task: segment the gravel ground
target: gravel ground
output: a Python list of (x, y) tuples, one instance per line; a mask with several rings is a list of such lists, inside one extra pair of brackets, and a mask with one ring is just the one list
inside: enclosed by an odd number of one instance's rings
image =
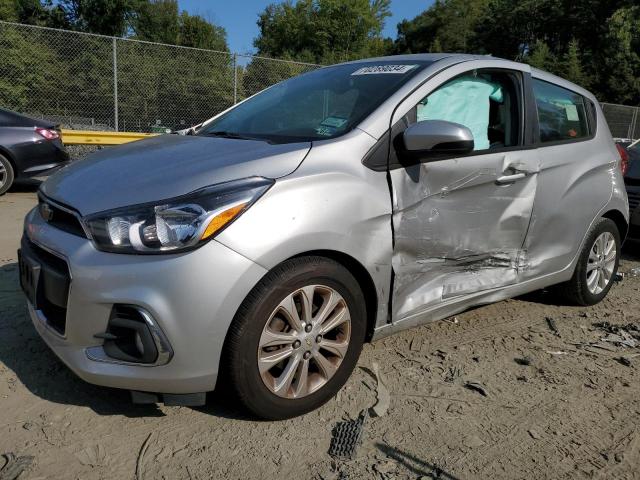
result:
[[(626, 274), (601, 304), (590, 308), (559, 306), (544, 292), (476, 309), (366, 346), (356, 371), (335, 400), (304, 417), (280, 422), (257, 422), (245, 417), (219, 393), (211, 395), (206, 408), (131, 406), (126, 392), (92, 386), (76, 378), (44, 345), (28, 320), (24, 299), (18, 288), (16, 257), (23, 216), (35, 203), (34, 188), (21, 188), (0, 198), (0, 433), (0, 452), (13, 452), (17, 459), (0, 471), (0, 479), (11, 478), (9, 470), (26, 468), (20, 479), (78, 478), (195, 479), (215, 478), (262, 479), (277, 476), (306, 479), (397, 479), (640, 478), (640, 348), (622, 347), (600, 340), (609, 334), (594, 324), (605, 321), (615, 325), (640, 324), (640, 277), (629, 273), (640, 266), (637, 246), (627, 247), (621, 269)], [(328, 454), (332, 428), (338, 421), (353, 419), (376, 402), (378, 388), (374, 362), (390, 395), (390, 407), (384, 416), (365, 419), (362, 443), (351, 461), (334, 461)]]

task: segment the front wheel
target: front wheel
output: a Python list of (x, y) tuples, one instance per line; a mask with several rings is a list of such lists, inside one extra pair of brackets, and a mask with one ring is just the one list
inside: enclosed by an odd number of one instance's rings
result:
[(618, 269), (621, 247), (620, 233), (615, 222), (607, 218), (600, 218), (591, 229), (588, 234), (584, 245), (579, 257), (574, 274), (571, 280), (558, 286), (557, 291), (560, 295), (573, 303), (586, 306), (598, 303), (606, 296), (610, 289)]
[(282, 419), (304, 414), (320, 406), (334, 396), (347, 380), (358, 360), (364, 340), (366, 328), (366, 310), (364, 298), (358, 283), (348, 270), (335, 261), (321, 257), (302, 257), (287, 261), (274, 269), (252, 290), (234, 318), (225, 346), (222, 376), (227, 376), (230, 386), (238, 399), (248, 410), (260, 417), (268, 419)]

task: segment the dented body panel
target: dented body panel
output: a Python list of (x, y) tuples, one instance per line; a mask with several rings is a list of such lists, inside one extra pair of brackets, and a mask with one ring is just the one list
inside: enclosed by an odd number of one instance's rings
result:
[[(580, 250), (590, 227), (599, 217), (617, 211), (628, 221), (628, 206), (614, 144), (597, 100), (587, 91), (555, 76), (521, 65), (503, 61), (491, 62), (467, 58), (462, 62), (431, 76), (396, 108), (391, 123), (392, 128), (411, 116), (411, 107), (449, 79), (472, 69), (501, 68), (520, 72), (577, 92), (595, 104), (596, 131), (590, 138), (579, 141), (547, 145), (523, 141), (523, 148), (511, 151), (436, 161), (390, 170), (394, 239), (393, 267), (394, 281), (390, 323), (377, 329), (374, 338), (380, 338), (397, 331), (461, 312), (473, 306), (491, 303), (569, 280), (573, 274)], [(511, 184), (500, 185), (497, 181), (501, 174), (523, 172), (525, 177)], [(524, 111), (525, 132), (536, 112)]]
[[(393, 321), (398, 321), (426, 310), (445, 300), (516, 283), (527, 264), (527, 256), (523, 246), (533, 207), (537, 182), (537, 151), (516, 153), (500, 153), (421, 164), (391, 171), (393, 191), (393, 224), (395, 236), (393, 263), (395, 273), (393, 311)], [(502, 185), (495, 183), (505, 170), (512, 167), (517, 161), (519, 170), (529, 172), (523, 181)]]
[[(272, 186), (240, 216), (201, 248), (172, 255), (120, 255), (96, 250), (90, 239), (58, 229), (34, 209), (26, 219), (25, 230), (36, 245), (67, 260), (74, 283), (68, 306), (66, 338), (59, 337), (32, 311), (32, 317), (42, 336), (65, 362), (92, 383), (129, 389), (175, 393), (201, 392), (215, 387), (224, 342), (238, 309), (268, 272), (294, 256), (323, 255), (345, 264), (359, 281), (367, 300), (369, 332), (374, 340), (400, 330), (458, 313), (474, 306), (494, 302), (570, 280), (589, 229), (602, 215), (613, 215), (623, 231), (628, 223), (628, 204), (615, 147), (596, 98), (582, 88), (523, 64), (482, 56), (448, 54), (384, 57), (387, 67), (421, 61), (428, 65), (387, 97), (371, 113), (343, 135), (293, 144), (228, 138), (169, 137), (128, 150), (110, 150), (45, 183), (42, 191), (82, 216), (101, 210), (166, 199), (222, 182), (258, 175), (272, 179)], [(482, 151), (409, 162), (396, 151), (403, 132), (418, 117), (412, 112), (423, 98), (450, 80), (487, 68), (517, 79), (519, 142)], [(86, 350), (102, 343), (94, 334), (106, 331), (112, 304), (139, 305), (152, 315), (176, 352), (170, 364), (152, 367), (100, 362), (86, 355)], [(531, 78), (538, 78), (579, 93), (594, 103), (597, 128), (589, 138), (552, 144), (540, 144), (536, 106), (532, 99)], [(166, 172), (174, 170), (178, 153), (193, 169), (178, 172), (175, 182), (155, 173), (155, 182), (144, 182), (145, 158)], [(103, 172), (111, 172), (113, 154), (124, 170), (104, 184)], [(140, 154), (134, 175), (128, 165)], [(394, 69), (383, 74), (402, 74), (406, 69)]]

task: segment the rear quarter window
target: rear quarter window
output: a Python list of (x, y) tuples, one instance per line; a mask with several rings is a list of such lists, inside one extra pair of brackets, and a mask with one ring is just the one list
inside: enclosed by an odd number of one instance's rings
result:
[(536, 102), (540, 133), (540, 142), (545, 143), (561, 141), (567, 141), (584, 139), (591, 135), (587, 110), (589, 101), (581, 95), (559, 86), (541, 80), (533, 79), (533, 89)]

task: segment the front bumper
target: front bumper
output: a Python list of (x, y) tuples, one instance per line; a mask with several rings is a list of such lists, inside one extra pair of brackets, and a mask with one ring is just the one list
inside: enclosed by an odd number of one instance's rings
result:
[[(66, 321), (63, 333), (53, 328), (41, 311), (36, 311), (30, 304), (29, 309), (36, 330), (58, 357), (81, 378), (92, 384), (140, 391), (181, 394), (210, 391), (215, 387), (224, 340), (235, 312), (250, 290), (266, 272), (263, 268), (216, 241), (212, 241), (197, 250), (183, 254), (143, 256), (99, 252), (88, 239), (58, 229), (46, 223), (34, 208), (25, 219), (25, 234), (32, 243), (66, 260), (71, 278), (66, 307)], [(174, 355), (166, 365), (150, 366), (98, 360), (93, 353), (103, 345), (103, 340), (93, 336), (105, 332), (113, 304), (136, 305), (149, 312), (168, 340)]]

